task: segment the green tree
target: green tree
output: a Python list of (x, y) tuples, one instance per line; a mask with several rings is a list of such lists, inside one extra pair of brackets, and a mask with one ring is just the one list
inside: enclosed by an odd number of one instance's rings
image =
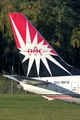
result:
[[(0, 63), (1, 61), (0, 68), (0, 72), (3, 71), (8, 71), (9, 73), (9, 67), (11, 70), (11, 68), (14, 63), (14, 66), (18, 66), (18, 56), (17, 51), (11, 29), (8, 17), (8, 12), (13, 11), (19, 11), (25, 14), (25, 15), (31, 22), (40, 32), (53, 47), (60, 55), (64, 60), (73, 65), (79, 66), (79, 59), (80, 37), (80, 1), (78, 0), (37, 0), (7, 0), (3, 1), (4, 0), (0, 1), (0, 56)], [(17, 70), (17, 67), (15, 67), (15, 70)], [(77, 57), (78, 61), (75, 60)], [(15, 60), (16, 58), (16, 62)]]
[(10, 65), (8, 64), (11, 64), (12, 60), (11, 59), (13, 58), (8, 55), (11, 54), (11, 49), (12, 48), (13, 48), (12, 51), (14, 51), (14, 45), (12, 45), (12, 46), (10, 49), (11, 44), (13, 40), (12, 34), (11, 31), (9, 22), (8, 17), (8, 12), (13, 11), (15, 10), (14, 6), (10, 3), (10, 0), (6, 0), (3, 2), (4, 1), (0, 1), (0, 32), (1, 30), (0, 39), (1, 37), (0, 42), (1, 48), (0, 46), (0, 51), (1, 59), (0, 57), (1, 62), (0, 65), (1, 63), (0, 70), (5, 71), (5, 70), (8, 71), (10, 70), (8, 70)]

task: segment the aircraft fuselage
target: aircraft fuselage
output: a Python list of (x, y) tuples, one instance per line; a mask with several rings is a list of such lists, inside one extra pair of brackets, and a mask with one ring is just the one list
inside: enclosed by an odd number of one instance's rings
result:
[(56, 99), (63, 100), (63, 101), (75, 103), (80, 104), (80, 76), (60, 76), (58, 77), (48, 77), (34, 78), (32, 79), (36, 79), (40, 81), (45, 81), (50, 83), (51, 84), (41, 85), (37, 85), (35, 86), (26, 84), (21, 86), (25, 86), (25, 88), (23, 89), (34, 93), (39, 94), (46, 98), (47, 99), (52, 100)]

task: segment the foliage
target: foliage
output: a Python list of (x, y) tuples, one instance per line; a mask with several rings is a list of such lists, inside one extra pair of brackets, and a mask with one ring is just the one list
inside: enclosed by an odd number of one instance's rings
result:
[[(79, 67), (80, 65), (79, 60), (80, 56), (79, 52), (80, 46), (80, 0), (57, 0), (16, 0), (7, 0), (3, 1), (4, 0), (0, 1), (0, 63), (0, 73), (4, 71), (9, 73), (11, 71), (12, 65), (14, 68), (14, 72), (18, 73), (19, 63), (19, 58), (17, 53), (17, 49), (16, 49), (14, 40), (11, 29), (8, 17), (8, 12), (13, 11), (19, 11), (24, 13), (27, 17), (47, 40), (62, 57), (65, 61), (72, 65)], [(76, 56), (78, 60), (77, 62), (76, 60)], [(76, 48), (77, 45), (77, 50)]]

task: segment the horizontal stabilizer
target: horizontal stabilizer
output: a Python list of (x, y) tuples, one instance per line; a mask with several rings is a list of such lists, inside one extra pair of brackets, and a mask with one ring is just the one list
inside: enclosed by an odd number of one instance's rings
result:
[(42, 94), (42, 97), (46, 99), (51, 101), (52, 100), (56, 100), (53, 98), (51, 98), (47, 96), (43, 96)]
[(26, 84), (39, 85), (46, 85), (51, 84), (51, 82), (45, 81), (43, 81), (39, 78), (32, 78), (21, 76), (12, 76), (14, 77), (20, 81), (21, 82), (25, 83)]
[(51, 84), (51, 83), (47, 81), (43, 81), (35, 78), (31, 78), (22, 76), (14, 75), (13, 76), (9, 75), (2, 75), (5, 77), (11, 79), (15, 81), (24, 83), (25, 84), (38, 85), (46, 85)]
[(19, 80), (14, 77), (10, 75), (2, 75), (5, 77), (11, 79), (15, 81), (20, 82)]

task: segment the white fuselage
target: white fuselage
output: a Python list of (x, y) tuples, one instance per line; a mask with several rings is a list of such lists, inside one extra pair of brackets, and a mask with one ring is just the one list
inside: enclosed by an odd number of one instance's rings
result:
[(53, 84), (45, 85), (45, 88), (47, 88), (54, 91), (65, 94), (80, 94), (80, 76), (62, 76), (58, 77), (42, 77), (41, 80), (49, 82), (50, 82)]
[(79, 100), (80, 94), (80, 76), (61, 76), (57, 77), (43, 77), (39, 78), (37, 77), (32, 79), (37, 79), (37, 80), (45, 82), (44, 81), (51, 83), (50, 84), (42, 85), (35, 85), (37, 86), (22, 83), (22, 82), (20, 83), (24, 90), (26, 90), (34, 93), (39, 94), (43, 96), (48, 99), (57, 99), (69, 102), (80, 104), (80, 98)]

